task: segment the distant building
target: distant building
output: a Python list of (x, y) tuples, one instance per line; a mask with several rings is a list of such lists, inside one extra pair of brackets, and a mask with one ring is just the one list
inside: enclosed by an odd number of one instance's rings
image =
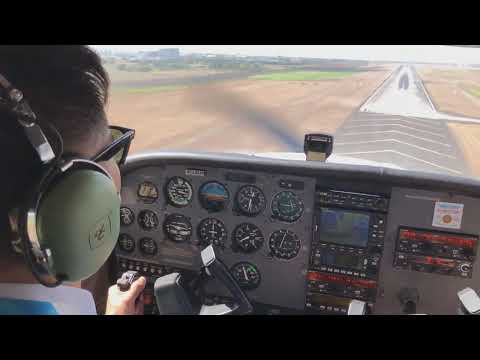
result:
[(154, 51), (145, 52), (141, 52), (141, 56), (143, 59), (156, 60), (174, 60), (179, 58), (180, 56), (180, 50), (177, 48), (168, 48), (166, 49), (161, 49)]

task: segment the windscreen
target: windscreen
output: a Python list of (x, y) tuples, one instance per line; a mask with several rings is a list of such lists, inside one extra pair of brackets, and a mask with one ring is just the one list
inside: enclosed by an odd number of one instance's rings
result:
[(480, 49), (450, 46), (377, 46), (355, 45), (322, 46), (196, 45), (187, 46), (165, 45), (100, 45), (92, 47), (100, 53), (112, 83), (108, 112), (110, 123), (136, 129), (136, 137), (130, 153), (164, 150), (175, 150), (252, 153), (302, 153), (305, 133), (329, 133), (335, 136), (333, 153), (329, 160), (333, 162), (387, 166), (409, 170), (433, 172), (456, 176), (479, 176), (480, 164), (477, 155), (480, 151)]

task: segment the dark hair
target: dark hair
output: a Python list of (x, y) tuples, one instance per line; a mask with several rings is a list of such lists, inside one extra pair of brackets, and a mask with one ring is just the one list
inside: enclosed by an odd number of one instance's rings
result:
[[(106, 118), (105, 109), (108, 100), (109, 78), (98, 55), (89, 47), (81, 45), (62, 46), (58, 45), (0, 45), (0, 73), (5, 76), (14, 87), (22, 91), (30, 106), (37, 116), (39, 124), (45, 129), (47, 124), (53, 125), (61, 135), (65, 144), (80, 144), (99, 133), (106, 131), (108, 122)], [(0, 239), (4, 236), (8, 212), (18, 201), (25, 190), (37, 176), (39, 171), (38, 160), (16, 120), (6, 113), (0, 111), (0, 164), (2, 168), (0, 178)]]

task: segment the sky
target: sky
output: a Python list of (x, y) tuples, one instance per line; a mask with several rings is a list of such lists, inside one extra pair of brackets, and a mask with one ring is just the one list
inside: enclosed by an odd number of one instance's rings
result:
[(127, 51), (134, 51), (153, 50), (172, 47), (179, 48), (182, 54), (191, 53), (210, 53), (236, 55), (269, 56), (304, 57), (309, 58), (333, 58), (378, 61), (403, 61), (464, 64), (480, 64), (480, 48), (466, 48), (436, 45), (92, 45), (92, 48)]

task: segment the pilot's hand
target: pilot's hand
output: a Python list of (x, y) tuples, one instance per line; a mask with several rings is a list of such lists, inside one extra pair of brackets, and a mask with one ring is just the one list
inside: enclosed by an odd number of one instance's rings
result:
[(117, 285), (114, 285), (109, 288), (106, 310), (106, 315), (143, 315), (144, 312), (143, 291), (146, 285), (146, 277), (141, 277), (132, 283), (129, 290), (124, 292), (120, 291)]

